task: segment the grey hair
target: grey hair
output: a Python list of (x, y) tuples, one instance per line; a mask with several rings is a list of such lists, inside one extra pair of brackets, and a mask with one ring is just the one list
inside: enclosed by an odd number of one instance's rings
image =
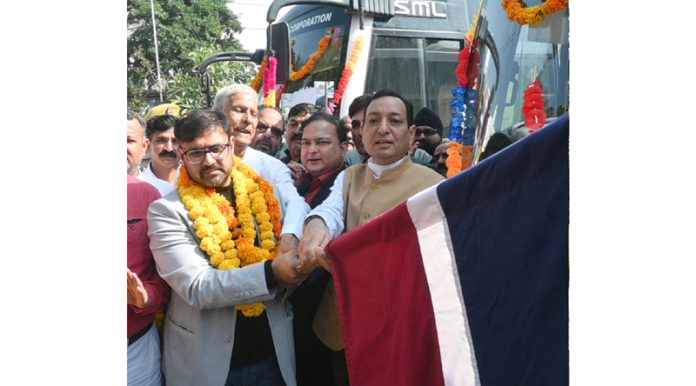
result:
[(221, 89), (216, 93), (213, 104), (212, 109), (221, 112), (226, 113), (227, 106), (229, 99), (239, 93), (243, 93), (251, 95), (256, 99), (258, 99), (258, 94), (253, 88), (248, 85), (244, 84), (232, 84), (234, 85), (227, 86)]
[(127, 120), (129, 121), (135, 119), (139, 122), (142, 127), (145, 128), (146, 126), (146, 124), (143, 118), (142, 117), (131, 110), (127, 110)]

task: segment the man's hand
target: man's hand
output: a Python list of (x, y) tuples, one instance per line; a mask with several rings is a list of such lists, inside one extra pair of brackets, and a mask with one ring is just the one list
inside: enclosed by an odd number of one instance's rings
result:
[(290, 161), (287, 165), (291, 172), (294, 185), (299, 186), (306, 177), (308, 173), (307, 169), (300, 163), (294, 161)]
[(278, 252), (271, 265), (275, 279), (281, 287), (288, 288), (295, 286), (307, 277), (310, 273), (299, 272), (296, 268), (300, 262), (297, 252), (298, 242), (297, 238), (291, 234), (283, 234), (280, 239)]
[(329, 230), (321, 218), (314, 218), (306, 224), (303, 230), (302, 240), (299, 244), (299, 251), (301, 267), (303, 272), (312, 270), (320, 266), (332, 273), (331, 264), (326, 255), (324, 249), (332, 238)]
[(143, 284), (137, 275), (129, 269), (127, 269), (127, 304), (132, 305), (136, 307), (141, 309), (146, 307), (149, 303), (149, 298), (146, 290)]

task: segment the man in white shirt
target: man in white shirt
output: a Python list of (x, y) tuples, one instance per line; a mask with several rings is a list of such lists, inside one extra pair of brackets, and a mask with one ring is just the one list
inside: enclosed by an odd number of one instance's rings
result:
[(233, 130), (235, 155), (241, 158), (243, 162), (250, 166), (262, 177), (272, 184), (278, 194), (283, 212), (283, 220), (281, 240), (281, 244), (290, 243), (296, 248), (302, 233), (303, 221), (310, 208), (303, 198), (298, 194), (287, 166), (277, 159), (264, 153), (254, 149), (250, 146), (254, 137), (258, 120), (258, 95), (249, 85), (236, 84), (222, 88), (216, 95), (212, 108), (227, 115)]
[(148, 120), (146, 124), (146, 135), (149, 141), (149, 145), (148, 149), (150, 156), (150, 162), (140, 175), (139, 178), (148, 182), (158, 189), (162, 198), (177, 188), (176, 182), (179, 175), (179, 170), (180, 160), (176, 151), (178, 142), (174, 134), (174, 129), (177, 119), (174, 115), (165, 114), (165, 115), (156, 116)]

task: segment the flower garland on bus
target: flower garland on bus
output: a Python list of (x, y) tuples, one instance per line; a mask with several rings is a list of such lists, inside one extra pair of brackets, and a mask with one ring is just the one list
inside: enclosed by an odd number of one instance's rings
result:
[(364, 46), (364, 36), (360, 34), (355, 41), (349, 59), (345, 68), (342, 73), (339, 83), (334, 94), (333, 101), (329, 105), (329, 110), (332, 114), (335, 107), (339, 105), (346, 88), (354, 70), (357, 65)]
[(266, 56), (263, 61), (255, 77), (250, 84), (250, 88), (251, 87), (258, 93), (260, 90), (262, 83), (264, 72), (266, 69), (268, 65), (268, 57)]
[(530, 134), (536, 131), (545, 125), (547, 121), (547, 116), (545, 110), (545, 104), (543, 94), (543, 90), (541, 82), (537, 79), (531, 83), (525, 91), (524, 98), (524, 103), (522, 107), (522, 112), (525, 116), (525, 125), (529, 130)]
[[(196, 234), (200, 241), (199, 246), (209, 257), (209, 263), (216, 268), (223, 270), (239, 268), (251, 264), (275, 258), (278, 247), (275, 240), (280, 237), (281, 217), (279, 205), (273, 194), (273, 188), (268, 182), (258, 175), (238, 157), (235, 157), (232, 173), (237, 217), (234, 208), (224, 196), (216, 192), (214, 188), (206, 189), (190, 179), (185, 166), (181, 168), (178, 183), (178, 191), (193, 223)], [(235, 306), (247, 317), (258, 316), (265, 311), (264, 303), (255, 304)], [(254, 219), (259, 226), (261, 243), (259, 247), (253, 245), (257, 234)]]
[[(466, 45), (460, 53), (458, 66), (455, 71), (458, 81), (458, 87), (452, 91), (453, 99), (451, 103), (452, 113), (449, 136), (450, 144), (447, 151), (448, 157), (446, 164), (448, 168), (447, 177), (455, 175), (471, 166), (473, 162), (472, 151), (474, 132), (474, 117), (477, 109), (476, 102), (478, 96), (476, 81), (479, 74), (480, 54), (477, 45), (467, 40)], [(472, 28), (476, 25), (474, 21)], [(466, 36), (473, 36), (471, 33)]]
[(300, 80), (307, 76), (314, 68), (315, 63), (319, 60), (328, 48), (332, 39), (333, 29), (328, 29), (328, 33), (319, 41), (318, 45), (318, 49), (310, 58), (304, 65), (300, 70), (291, 72), (291, 80), (294, 81)]
[(263, 105), (272, 107), (276, 107), (276, 89), (276, 78), (277, 60), (275, 56), (270, 56), (268, 68), (264, 72), (264, 96)]
[(529, 24), (533, 25), (537, 25), (544, 21), (547, 16), (564, 10), (568, 5), (569, 0), (547, 0), (543, 3), (536, 6), (526, 7), (524, 3), (520, 0), (502, 0), (502, 7), (506, 12), (509, 20), (518, 22), (521, 25)]

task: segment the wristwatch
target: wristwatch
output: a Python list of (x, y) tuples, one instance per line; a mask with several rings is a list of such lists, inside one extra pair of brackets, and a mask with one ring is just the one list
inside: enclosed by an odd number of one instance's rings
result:
[(326, 227), (326, 223), (323, 218), (319, 215), (318, 215), (314, 214), (316, 215), (311, 215), (306, 218), (303, 224), (303, 226), (307, 226), (308, 223), (312, 220), (316, 218), (320, 219), (324, 224)]

